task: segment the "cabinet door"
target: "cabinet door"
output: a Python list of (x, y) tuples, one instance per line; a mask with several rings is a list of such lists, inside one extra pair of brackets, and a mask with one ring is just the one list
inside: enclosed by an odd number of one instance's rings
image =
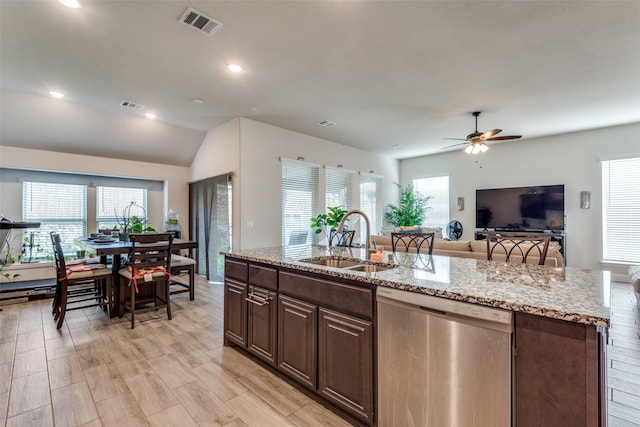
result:
[(596, 327), (521, 313), (515, 313), (515, 342), (516, 346), (515, 369), (515, 411), (517, 427), (540, 426), (599, 426), (604, 412), (603, 397), (604, 389), (599, 388), (599, 369), (603, 369), (599, 363), (599, 345)]
[(248, 293), (247, 284), (227, 279), (225, 281), (224, 304), (224, 328), (225, 344), (231, 341), (243, 347), (247, 346), (247, 304), (246, 300)]
[(317, 363), (317, 307), (279, 294), (278, 301), (278, 368), (310, 389), (315, 390), (317, 385), (316, 367)]
[(276, 333), (277, 329), (276, 320), (276, 316), (277, 310), (275, 298), (276, 293), (265, 289), (253, 286), (250, 286), (247, 302), (248, 318), (248, 324), (247, 347), (249, 351), (270, 364), (275, 366), (276, 362)]
[(371, 322), (359, 319), (324, 309), (319, 309), (318, 346), (318, 392), (350, 413), (363, 420), (373, 423), (373, 330)]

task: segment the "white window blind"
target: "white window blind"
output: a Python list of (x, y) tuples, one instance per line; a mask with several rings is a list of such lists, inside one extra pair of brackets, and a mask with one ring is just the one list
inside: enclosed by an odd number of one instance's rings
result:
[(41, 224), (37, 234), (39, 242), (34, 242), (46, 253), (52, 253), (50, 232), (55, 231), (60, 234), (63, 251), (67, 254), (75, 253), (74, 239), (81, 236), (86, 235), (87, 209), (86, 196), (86, 185), (78, 185), (24, 181), (23, 186), (23, 220), (27, 222), (40, 222)]
[(640, 158), (630, 158), (626, 159), (602, 161), (602, 173), (603, 245), (603, 261), (635, 264), (640, 263)]
[[(382, 189), (383, 181), (382, 177), (372, 175), (362, 174), (360, 176), (360, 209), (369, 217), (371, 224), (371, 233), (376, 234), (380, 233), (382, 226)], [(360, 235), (363, 236), (365, 232), (366, 226), (362, 220), (361, 225)]]
[(442, 176), (438, 177), (424, 178), (413, 180), (414, 191), (418, 193), (423, 197), (431, 197), (427, 204), (428, 208), (425, 213), (425, 219), (422, 225), (430, 227), (441, 227), (445, 231), (450, 218), (449, 207), (449, 176)]
[[(132, 188), (96, 186), (96, 217), (98, 230), (111, 229), (117, 226), (116, 216), (122, 218), (124, 208), (129, 205), (132, 201), (146, 210), (147, 190), (140, 188)], [(133, 208), (130, 213), (133, 215), (142, 215), (142, 210)]]
[(326, 207), (340, 207), (346, 210), (349, 210), (353, 208), (353, 192), (354, 172), (337, 168), (329, 167), (325, 167), (325, 201)]
[(312, 241), (310, 221), (317, 211), (316, 202), (318, 194), (319, 174), (319, 166), (303, 162), (290, 160), (282, 159), (282, 245), (310, 243)]

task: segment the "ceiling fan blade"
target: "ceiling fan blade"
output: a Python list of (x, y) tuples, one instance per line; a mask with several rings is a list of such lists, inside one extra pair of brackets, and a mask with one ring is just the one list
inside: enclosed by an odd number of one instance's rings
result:
[(457, 146), (466, 145), (469, 143), (467, 142), (462, 142), (464, 143), (460, 143), (447, 146), (443, 147), (441, 147), (441, 149), (445, 149)]
[(518, 139), (522, 137), (521, 135), (514, 135), (510, 136), (502, 136), (490, 138), (486, 139), (486, 141), (496, 141), (507, 140)]
[(503, 131), (500, 129), (492, 129), (492, 130), (485, 132), (481, 135), (480, 134), (480, 139), (484, 139), (486, 140)]

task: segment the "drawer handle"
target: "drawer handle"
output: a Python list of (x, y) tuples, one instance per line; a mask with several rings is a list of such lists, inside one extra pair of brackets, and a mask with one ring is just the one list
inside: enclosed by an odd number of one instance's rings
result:
[(246, 301), (256, 305), (262, 306), (266, 305), (270, 303), (270, 301), (268, 298), (264, 298), (259, 296), (255, 294), (250, 294), (246, 300)]

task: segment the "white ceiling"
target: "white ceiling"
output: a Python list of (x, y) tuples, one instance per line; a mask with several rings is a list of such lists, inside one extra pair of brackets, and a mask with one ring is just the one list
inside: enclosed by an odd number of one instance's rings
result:
[[(482, 110), (478, 130), (503, 129), (502, 135), (521, 134), (523, 139), (640, 121), (640, 1), (168, 1), (82, 1), (81, 9), (68, 9), (54, 0), (0, 0), (0, 79), (1, 89), (0, 142), (4, 145), (132, 159), (188, 166), (208, 130), (239, 116), (366, 150), (402, 158), (441, 152), (446, 137), (463, 138), (475, 128), (471, 111)], [(190, 6), (224, 23), (211, 37), (177, 21)], [(147, 105), (145, 111), (130, 111), (118, 104), (125, 100)], [(230, 62), (242, 65), (245, 71), (234, 75), (225, 69)], [(66, 93), (63, 100), (52, 100), (47, 94), (52, 88)], [(142, 117), (150, 110), (159, 117), (154, 122)], [(337, 123), (330, 128), (317, 125), (322, 119)], [(193, 103), (192, 98), (203, 98), (204, 104)]]

